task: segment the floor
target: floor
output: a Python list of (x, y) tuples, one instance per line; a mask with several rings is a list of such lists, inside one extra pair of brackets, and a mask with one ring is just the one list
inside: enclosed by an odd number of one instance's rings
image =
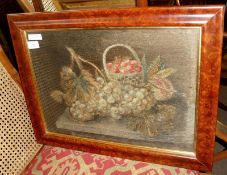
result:
[[(213, 171), (212, 175), (227, 175), (227, 159), (224, 159), (224, 160), (217, 162), (214, 163)], [(225, 104), (227, 104), (227, 86), (221, 86), (220, 91), (220, 95), (219, 100)], [(223, 122), (223, 123), (227, 124), (227, 111), (226, 111), (219, 109), (218, 117), (219, 121)], [(217, 143), (216, 142), (216, 146), (215, 150), (216, 152), (222, 150), (224, 147)]]

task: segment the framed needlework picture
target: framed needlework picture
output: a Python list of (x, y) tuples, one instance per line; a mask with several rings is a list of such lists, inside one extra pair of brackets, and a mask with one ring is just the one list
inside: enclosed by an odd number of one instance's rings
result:
[(220, 69), (223, 27), (223, 6), (209, 6), (207, 7), (165, 7), (101, 10), (68, 11), (56, 13), (13, 14), (8, 16), (10, 28), (19, 67), (20, 76), (28, 107), (37, 140), (41, 143), (126, 158), (170, 165), (205, 171), (211, 170), (214, 144)]

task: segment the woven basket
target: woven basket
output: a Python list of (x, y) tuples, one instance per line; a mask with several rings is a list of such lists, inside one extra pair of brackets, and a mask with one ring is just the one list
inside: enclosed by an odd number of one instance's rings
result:
[(125, 84), (130, 84), (136, 86), (143, 86), (144, 78), (144, 72), (143, 66), (141, 72), (127, 73), (128, 74), (120, 73), (115, 73), (108, 70), (107, 65), (107, 55), (110, 50), (117, 47), (122, 47), (128, 50), (132, 55), (134, 60), (141, 64), (141, 66), (142, 66), (141, 62), (141, 61), (138, 56), (135, 50), (129, 46), (128, 45), (120, 44), (113, 44), (115, 45), (108, 46), (105, 50), (103, 54), (103, 64), (104, 70), (108, 79), (111, 81), (111, 80), (120, 81)]

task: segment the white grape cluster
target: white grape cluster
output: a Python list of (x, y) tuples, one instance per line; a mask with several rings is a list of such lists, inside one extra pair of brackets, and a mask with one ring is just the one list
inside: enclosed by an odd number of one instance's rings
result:
[(95, 115), (97, 114), (96, 111), (97, 111), (96, 108), (95, 104), (97, 104), (93, 101), (88, 101), (90, 102), (86, 103), (80, 100), (75, 100), (72, 104), (70, 108), (69, 107), (70, 113), (71, 114), (74, 120), (85, 121), (91, 120), (94, 119)]
[(101, 86), (91, 98), (87, 102), (83, 102), (76, 98), (70, 108), (70, 112), (74, 119), (85, 121), (92, 120), (95, 116), (110, 117), (114, 119), (119, 119), (126, 116), (132, 116), (139, 117), (140, 113), (149, 109), (156, 104), (156, 101), (151, 90), (150, 86), (139, 88), (131, 85), (123, 84), (117, 81), (113, 81), (105, 82), (100, 76), (96, 80)]

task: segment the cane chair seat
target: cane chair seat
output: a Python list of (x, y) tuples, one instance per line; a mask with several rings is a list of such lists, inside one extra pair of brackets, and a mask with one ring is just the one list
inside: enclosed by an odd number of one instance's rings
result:
[[(37, 144), (34, 135), (31, 122), (29, 116), (26, 105), (23, 93), (18, 85), (7, 71), (0, 61), (0, 137), (1, 135), (0, 144), (0, 174), (3, 175), (7, 174), (12, 175), (16, 175), (20, 174), (23, 170), (34, 157), (41, 147), (41, 145)], [(0, 47), (1, 53), (1, 57), (4, 56)]]

